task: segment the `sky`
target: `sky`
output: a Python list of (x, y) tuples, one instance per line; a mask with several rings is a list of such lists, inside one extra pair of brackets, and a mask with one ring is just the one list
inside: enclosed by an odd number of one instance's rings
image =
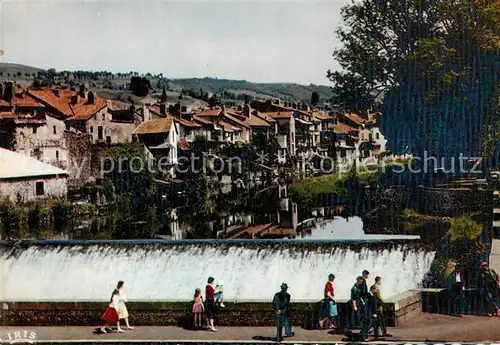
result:
[(163, 73), (166, 78), (212, 77), (260, 82), (291, 82), (295, 83), (329, 85), (325, 71), (340, 68), (332, 56), (334, 48), (340, 46), (334, 31), (341, 25), (340, 8), (349, 2), (340, 0), (314, 1), (310, 0), (296, 1), (217, 1), (210, 0), (188, 1), (80, 1), (0, 0), (2, 8), (0, 48), (4, 50), (3, 61), (59, 70), (105, 70), (115, 72)]

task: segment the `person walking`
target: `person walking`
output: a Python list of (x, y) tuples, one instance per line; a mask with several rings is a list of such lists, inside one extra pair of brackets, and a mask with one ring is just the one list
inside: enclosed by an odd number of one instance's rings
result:
[(192, 310), (194, 322), (194, 328), (197, 329), (202, 327), (202, 316), (205, 310), (203, 303), (203, 298), (201, 295), (201, 291), (198, 287), (195, 291), (194, 297), (194, 301)]
[(334, 329), (336, 328), (335, 319), (338, 314), (338, 309), (336, 303), (334, 299), (334, 287), (333, 283), (335, 278), (335, 274), (330, 274), (324, 288), (323, 314), (323, 319), (319, 321), (320, 328), (324, 328), (325, 323), (328, 319), (329, 323), (329, 328)]
[(447, 279), (447, 288), (449, 296), (448, 301), (448, 312), (452, 315), (460, 317), (464, 314), (465, 308), (465, 283), (463, 271), (456, 263), (454, 269), (450, 274)]
[(355, 283), (351, 290), (350, 300), (348, 301), (345, 315), (344, 330), (346, 334), (350, 329), (359, 328), (360, 322), (360, 313), (362, 300), (361, 299), (361, 292), (363, 281), (363, 276), (358, 276)]
[(382, 277), (378, 276), (375, 278), (375, 282), (370, 289), (371, 291), (373, 288), (373, 294), (377, 297), (379, 302), (379, 306), (377, 312), (376, 311), (378, 325), (380, 328), (383, 337), (387, 337), (390, 336), (387, 332), (385, 317), (383, 312), (383, 308), (384, 302), (381, 296), (381, 278)]
[(489, 317), (496, 316), (500, 317), (500, 277), (494, 270), (490, 268), (487, 262), (483, 262), (481, 265), (481, 292), (487, 304), (487, 312)]
[(217, 330), (214, 325), (214, 321), (216, 313), (216, 309), (214, 297), (215, 293), (214, 284), (215, 278), (209, 277), (207, 281), (205, 292), (205, 311), (207, 319), (207, 326), (211, 331), (216, 332)]
[(295, 334), (292, 331), (290, 320), (291, 310), (290, 304), (291, 298), (290, 294), (287, 294), (288, 286), (285, 282), (281, 286), (281, 291), (276, 293), (273, 299), (273, 309), (275, 316), (277, 334), (276, 335), (276, 341), (282, 341), (282, 327), (285, 327), (285, 337), (291, 337)]
[(379, 327), (378, 316), (377, 311), (380, 306), (380, 302), (376, 294), (376, 287), (372, 286), (367, 296), (366, 302), (367, 304), (366, 309), (365, 307), (366, 314), (362, 313), (362, 328), (360, 334), (360, 341), (368, 342), (368, 333), (371, 327), (375, 328), (374, 329), (374, 336), (377, 341), (379, 334)]
[(101, 318), (104, 322), (104, 326), (100, 329), (102, 333), (107, 333), (110, 331), (109, 326), (115, 322), (117, 326), (117, 332), (121, 333), (125, 332), (121, 329), (119, 321), (120, 321), (118, 312), (119, 304), (119, 290), (115, 289), (112, 294), (108, 307), (104, 313)]
[(135, 329), (129, 325), (129, 314), (126, 306), (127, 298), (127, 297), (124, 290), (124, 283), (123, 281), (119, 281), (117, 285), (117, 290), (119, 290), (118, 307), (118, 312), (120, 319), (125, 321), (126, 329), (131, 330)]

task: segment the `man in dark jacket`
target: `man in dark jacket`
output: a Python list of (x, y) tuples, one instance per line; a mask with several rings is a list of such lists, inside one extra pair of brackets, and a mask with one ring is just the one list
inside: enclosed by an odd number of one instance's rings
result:
[(369, 330), (372, 326), (374, 329), (374, 336), (377, 340), (379, 336), (380, 323), (379, 323), (377, 311), (378, 311), (381, 305), (380, 300), (376, 294), (376, 287), (372, 286), (369, 293), (367, 297), (366, 314), (362, 318), (362, 327), (360, 335), (360, 341), (367, 341), (368, 333)]
[(282, 327), (285, 326), (285, 337), (291, 337), (295, 334), (291, 331), (290, 316), (291, 311), (290, 306), (291, 295), (287, 293), (288, 287), (286, 283), (281, 284), (281, 291), (275, 294), (273, 300), (273, 308), (275, 316), (277, 332), (276, 339), (277, 341), (281, 341), (283, 339), (282, 334)]
[(352, 328), (360, 327), (360, 319), (362, 308), (363, 308), (361, 296), (362, 291), (363, 277), (359, 276), (351, 290), (351, 294), (350, 299), (347, 304), (345, 315), (344, 331), (347, 332)]
[(500, 318), (500, 277), (494, 270), (489, 267), (487, 262), (483, 262), (481, 265), (481, 291), (487, 303), (488, 316), (494, 316), (495, 314)]

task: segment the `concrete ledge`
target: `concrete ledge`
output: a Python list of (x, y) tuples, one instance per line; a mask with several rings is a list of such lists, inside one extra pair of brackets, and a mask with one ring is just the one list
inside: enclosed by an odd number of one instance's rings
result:
[(399, 294), (388, 299), (386, 302), (387, 303), (394, 306), (394, 325), (399, 328), (420, 314), (422, 310), (421, 297), (421, 290), (410, 290), (400, 294)]

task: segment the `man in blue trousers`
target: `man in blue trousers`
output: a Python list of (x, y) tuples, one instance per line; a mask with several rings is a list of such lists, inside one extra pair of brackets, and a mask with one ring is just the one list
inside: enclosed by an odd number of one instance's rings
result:
[(290, 304), (291, 296), (287, 293), (288, 287), (286, 283), (281, 284), (281, 291), (275, 294), (273, 300), (273, 308), (275, 316), (277, 332), (276, 341), (280, 341), (283, 339), (282, 334), (282, 327), (285, 327), (285, 337), (291, 337), (295, 334), (291, 331), (290, 316)]

